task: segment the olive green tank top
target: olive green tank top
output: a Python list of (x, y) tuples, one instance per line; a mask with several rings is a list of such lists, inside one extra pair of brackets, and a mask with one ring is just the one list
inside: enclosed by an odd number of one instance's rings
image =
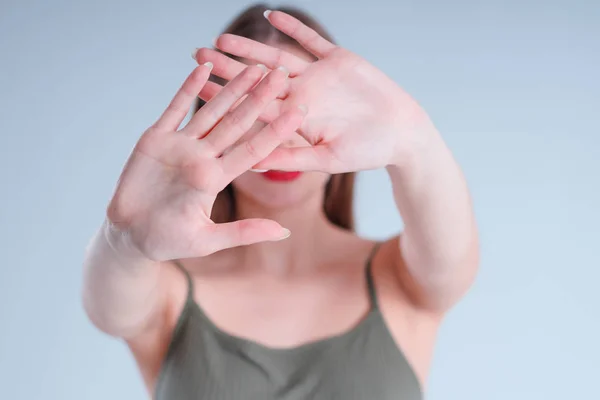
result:
[(371, 303), (371, 309), (365, 318), (351, 330), (335, 336), (291, 348), (273, 348), (224, 332), (212, 322), (193, 299), (193, 284), (188, 272), (179, 264), (188, 279), (188, 297), (175, 328), (158, 380), (155, 392), (155, 400), (306, 400), (310, 399), (369, 400), (423, 400), (419, 382), (414, 372), (389, 332), (378, 306), (371, 270), (371, 261), (375, 248), (367, 261), (365, 276)]

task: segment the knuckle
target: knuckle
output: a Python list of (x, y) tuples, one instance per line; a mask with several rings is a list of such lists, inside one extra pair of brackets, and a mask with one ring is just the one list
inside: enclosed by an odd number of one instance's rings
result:
[[(172, 102), (167, 106), (166, 111), (166, 113), (173, 114), (177, 113), (180, 111), (180, 107), (178, 106), (176, 102)], [(185, 92), (185, 89), (184, 90)]]
[(283, 136), (289, 131), (296, 127), (297, 123), (295, 116), (293, 113), (288, 112), (278, 118), (272, 122), (272, 128), (276, 131), (278, 135)]
[(242, 121), (242, 117), (241, 112), (237, 108), (236, 110), (230, 113), (229, 114), (227, 119), (230, 130), (231, 129), (240, 125)]
[(251, 65), (244, 70), (244, 80), (253, 82), (258, 80), (259, 79), (263, 76), (263, 71), (260, 67), (252, 65)]
[(276, 65), (281, 66), (279, 65), (283, 65), (284, 61), (285, 55), (284, 51), (280, 49), (276, 49), (275, 57), (276, 61)]
[(265, 80), (264, 87), (264, 95), (267, 96), (272, 96), (275, 94), (274, 92), (278, 91), (282, 85), (281, 86), (281, 82), (278, 81), (275, 76), (271, 75), (269, 79)]
[(249, 104), (250, 104), (252, 108), (257, 109), (261, 109), (265, 108), (268, 103), (269, 99), (268, 95), (265, 93), (260, 93), (252, 92), (248, 97)]
[(225, 99), (229, 100), (233, 98), (238, 97), (235, 85), (227, 85), (225, 86), (224, 86), (220, 93), (223, 99)]
[(219, 111), (213, 106), (207, 106), (204, 111), (203, 116), (204, 119), (212, 125), (213, 124), (217, 121), (219, 120), (220, 116)]
[(315, 32), (311, 32), (307, 38), (306, 43), (311, 44), (315, 44), (320, 38), (320, 36)]
[(236, 224), (234, 231), (233, 229), (235, 241), (239, 243), (245, 244), (248, 242), (249, 238), (253, 236), (253, 232), (252, 231), (256, 224), (250, 220), (245, 219), (239, 220)]
[(197, 59), (200, 61), (208, 61), (211, 57), (211, 50), (207, 48), (202, 48), (198, 50), (197, 55)]
[(258, 150), (252, 140), (249, 140), (244, 142), (244, 147), (247, 153), (253, 158), (259, 158), (260, 156), (258, 152)]
[(287, 124), (286, 123), (285, 118), (287, 117), (280, 117), (275, 120), (268, 125), (265, 129), (270, 133), (273, 135), (278, 136), (282, 136), (285, 130)]
[(227, 86), (224, 88), (229, 88), (228, 92), (227, 93), (227, 98), (231, 101), (242, 98), (246, 94), (247, 86), (249, 86), (243, 83), (245, 82), (236, 82), (236, 84)]
[(289, 131), (288, 126), (289, 125), (284, 122), (286, 121), (279, 120), (272, 128), (273, 133), (277, 138), (282, 139), (286, 136)]

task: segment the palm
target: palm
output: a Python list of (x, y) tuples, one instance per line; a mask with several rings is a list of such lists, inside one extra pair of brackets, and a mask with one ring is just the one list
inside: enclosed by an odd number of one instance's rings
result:
[[(140, 139), (125, 166), (108, 209), (108, 218), (132, 243), (150, 259), (163, 260), (203, 256), (223, 249), (270, 240), (279, 240), (289, 234), (275, 221), (257, 218), (215, 224), (210, 217), (217, 194), (236, 177), (245, 172), (273, 151), (287, 136), (299, 128), (304, 112), (297, 108), (284, 113), (249, 139), (240, 143), (240, 139), (284, 87), (287, 77), (282, 70), (273, 71), (263, 79), (263, 71), (257, 67), (249, 67), (228, 84), (228, 90), (216, 96), (204, 107), (194, 114), (185, 127), (179, 129), (192, 103), (207, 81), (211, 70), (210, 64), (198, 68), (189, 76), (161, 117)], [(240, 105), (233, 111), (229, 111), (238, 101)], [(246, 100), (241, 98), (248, 93)]]
[(312, 145), (319, 146), (322, 157), (321, 167), (334, 172), (376, 168), (380, 166), (382, 160), (390, 158), (394, 147), (394, 136), (390, 135), (397, 107), (393, 104), (395, 92), (390, 93), (390, 89), (396, 87), (395, 83), (363, 59), (344, 49), (338, 48), (325, 58), (311, 64), (302, 74), (291, 80), (289, 94), (282, 104), (283, 108), (305, 103), (309, 110), (300, 132)]
[(214, 165), (209, 158), (205, 157), (175, 135), (170, 136), (158, 135), (149, 130), (142, 138), (133, 152), (121, 176), (111, 208), (118, 208), (120, 216), (114, 216), (113, 220), (117, 223), (124, 219), (131, 220), (132, 224), (127, 227), (135, 244), (157, 259), (169, 259), (171, 254), (163, 254), (168, 249), (169, 253), (186, 254), (195, 246), (193, 240), (198, 237), (199, 231), (204, 227), (211, 224), (210, 215), (218, 190), (206, 182), (207, 171), (214, 169)]
[[(277, 149), (255, 168), (292, 170), (299, 169), (314, 169), (334, 173), (353, 171), (383, 167), (396, 161), (399, 147), (407, 140), (406, 133), (414, 131), (417, 126), (427, 126), (428, 118), (418, 104), (386, 75), (359, 56), (327, 41), (296, 19), (282, 12), (272, 12), (268, 18), (275, 27), (295, 39), (319, 59), (314, 62), (308, 62), (282, 50), (238, 36), (226, 34), (217, 39), (217, 46), (224, 52), (263, 63), (272, 68), (278, 65), (285, 65), (290, 71), (292, 78), (287, 89), (265, 117), (266, 121), (291, 107), (304, 104), (308, 109), (308, 114), (298, 132), (313, 146), (293, 149)], [(205, 51), (197, 61), (207, 59), (220, 66), (218, 73), (225, 79), (230, 79), (243, 68), (242, 64), (215, 52)], [(206, 98), (213, 96), (220, 89), (213, 87), (203, 93)]]

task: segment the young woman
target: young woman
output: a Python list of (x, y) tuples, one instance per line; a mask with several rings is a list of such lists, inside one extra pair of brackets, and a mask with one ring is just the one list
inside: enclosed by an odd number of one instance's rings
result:
[[(105, 333), (125, 339), (135, 357), (148, 389), (158, 399), (264, 400), (269, 399), (393, 399), (414, 400), (422, 398), (437, 330), (444, 315), (459, 299), (472, 283), (478, 266), (478, 237), (468, 191), (460, 170), (429, 117), (399, 86), (362, 58), (333, 44), (323, 29), (303, 13), (290, 9), (270, 12), (258, 5), (243, 12), (214, 44), (220, 51), (204, 48), (193, 51), (200, 66), (193, 71), (160, 119), (142, 135), (123, 171), (103, 225), (89, 246), (85, 264), (83, 303), (92, 322)], [(355, 235), (351, 215), (354, 171), (385, 167), (392, 181), (396, 203), (406, 225), (403, 233), (379, 244)], [(179, 126), (198, 95), (206, 101), (184, 128)]]

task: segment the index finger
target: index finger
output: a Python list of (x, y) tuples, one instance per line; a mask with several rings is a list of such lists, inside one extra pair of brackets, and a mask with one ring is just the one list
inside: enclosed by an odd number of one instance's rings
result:
[(160, 130), (176, 131), (184, 120), (195, 100), (210, 76), (210, 72), (213, 66), (209, 61), (194, 70), (188, 77), (182, 85), (168, 106), (159, 119), (155, 122), (154, 127)]
[(306, 70), (310, 63), (284, 50), (241, 36), (227, 33), (222, 35), (215, 41), (215, 45), (224, 52), (262, 63), (271, 69), (275, 69), (279, 66), (284, 66), (289, 70), (292, 77), (300, 74)]
[(323, 58), (333, 51), (337, 46), (324, 38), (320, 34), (297, 19), (290, 15), (280, 11), (273, 11), (267, 10), (264, 14), (266, 19), (277, 29), (294, 39), (304, 47), (308, 51), (319, 58)]

